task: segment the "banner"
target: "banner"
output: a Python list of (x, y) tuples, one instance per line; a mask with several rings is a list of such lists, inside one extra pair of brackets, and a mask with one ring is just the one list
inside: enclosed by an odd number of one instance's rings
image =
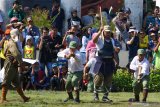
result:
[(31, 59), (26, 59), (22, 58), (23, 61), (26, 62), (30, 64), (35, 64), (33, 63), (39, 62), (39, 61)]
[(4, 78), (4, 70), (5, 72), (4, 66), (0, 71), (0, 83), (2, 83)]

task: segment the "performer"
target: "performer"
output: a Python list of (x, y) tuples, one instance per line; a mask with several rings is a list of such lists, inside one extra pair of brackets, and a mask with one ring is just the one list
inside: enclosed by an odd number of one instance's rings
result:
[(113, 101), (108, 98), (109, 91), (112, 81), (113, 73), (115, 69), (114, 54), (114, 42), (112, 38), (111, 40), (111, 33), (110, 26), (106, 25), (105, 26), (100, 28), (97, 35), (94, 37), (93, 41), (96, 45), (98, 51), (97, 52), (96, 59), (96, 63), (94, 68), (94, 72), (97, 72), (95, 76), (94, 77), (94, 97), (95, 95), (94, 99), (95, 101), (99, 100), (98, 92), (98, 88), (101, 86), (104, 87), (104, 96), (102, 97), (102, 101), (106, 102), (110, 102)]
[(66, 86), (65, 87), (69, 97), (65, 100), (63, 101), (66, 102), (69, 100), (73, 100), (72, 89), (73, 87), (76, 95), (76, 96), (74, 100), (77, 104), (78, 103), (80, 102), (79, 95), (79, 81), (81, 80), (83, 72), (82, 72), (84, 67), (83, 64), (82, 58), (83, 59), (81, 54), (77, 49), (77, 43), (75, 41), (71, 41), (69, 45), (69, 48), (66, 49), (62, 51), (57, 54), (58, 57), (63, 57), (67, 59), (68, 59), (68, 74), (66, 82)]
[(141, 85), (143, 85), (143, 97), (142, 101), (145, 102), (146, 102), (147, 97), (148, 93), (148, 89), (149, 77), (149, 70), (150, 66), (148, 61), (145, 57), (145, 53), (144, 49), (138, 49), (137, 53), (138, 55), (134, 57), (135, 58), (131, 61), (130, 68), (134, 73), (134, 78), (135, 78), (132, 85), (133, 85), (133, 90), (135, 98), (130, 98), (129, 101), (134, 102), (139, 102), (139, 96), (141, 89)]
[(18, 48), (17, 44), (19, 32), (18, 29), (14, 29), (10, 31), (11, 38), (8, 42), (7, 45), (4, 50), (4, 54), (6, 58), (6, 59), (4, 63), (4, 69), (5, 69), (3, 82), (2, 83), (2, 90), (1, 103), (4, 103), (6, 101), (6, 97), (8, 89), (11, 83), (13, 87), (15, 87), (18, 93), (22, 98), (24, 102), (30, 101), (29, 100), (30, 98), (25, 96), (23, 92), (21, 87), (20, 86), (18, 74), (18, 65), (22, 66), (22, 56)]

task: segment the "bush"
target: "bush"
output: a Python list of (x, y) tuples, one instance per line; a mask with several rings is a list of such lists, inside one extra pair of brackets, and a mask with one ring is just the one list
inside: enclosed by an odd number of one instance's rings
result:
[(115, 75), (114, 73), (112, 87), (112, 91), (117, 91), (115, 92), (120, 91), (132, 91), (132, 76), (129, 72), (128, 74), (128, 71), (120, 69), (118, 69), (116, 73)]
[(35, 25), (36, 26), (40, 28), (45, 27), (43, 26), (50, 28), (51, 26), (51, 22), (52, 21), (48, 20), (48, 17), (49, 11), (39, 9), (35, 9), (31, 12), (31, 16), (33, 21)]
[[(115, 73), (113, 77), (112, 90), (110, 91), (119, 92), (123, 92), (123, 91), (127, 92), (131, 92), (132, 90), (132, 86), (133, 76), (125, 70), (119, 69), (118, 71), (117, 69), (116, 75)], [(149, 91), (154, 92), (158, 92), (160, 89), (160, 70), (151, 70), (150, 75), (149, 87)]]
[(160, 70), (151, 70), (150, 75), (149, 89), (151, 91), (158, 92), (160, 89)]

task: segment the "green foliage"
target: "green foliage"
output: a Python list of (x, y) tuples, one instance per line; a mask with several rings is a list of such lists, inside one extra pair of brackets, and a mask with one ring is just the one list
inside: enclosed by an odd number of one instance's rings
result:
[(132, 80), (131, 76), (133, 76), (129, 73), (127, 72), (129, 71), (118, 69), (116, 73), (113, 77), (112, 90), (113, 91), (121, 91), (119, 92), (124, 91), (126, 92), (127, 91), (132, 91)]
[(35, 9), (31, 12), (31, 16), (33, 20), (34, 24), (40, 28), (45, 27), (43, 26), (50, 28), (51, 26), (51, 22), (52, 21), (48, 20), (48, 15), (49, 11), (37, 9)]
[(151, 91), (158, 92), (160, 89), (160, 70), (151, 70), (150, 75), (150, 79), (149, 90)]
[[(129, 73), (127, 72), (129, 71), (119, 69), (113, 77), (112, 90), (112, 91), (116, 91), (123, 92), (123, 91), (127, 92), (131, 92), (132, 90), (132, 84), (133, 78), (132, 78), (133, 76)], [(159, 92), (160, 88), (160, 70), (151, 70), (150, 75), (149, 87), (149, 91), (154, 92)]]
[[(99, 29), (101, 25), (101, 21), (97, 19), (95, 19), (93, 24), (90, 26), (97, 29)], [(105, 17), (101, 18), (103, 19), (102, 22), (103, 20), (103, 25), (107, 25), (107, 23)]]

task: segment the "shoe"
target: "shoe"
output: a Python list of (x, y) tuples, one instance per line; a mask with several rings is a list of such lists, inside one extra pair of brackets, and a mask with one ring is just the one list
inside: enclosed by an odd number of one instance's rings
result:
[(107, 96), (103, 96), (102, 99), (103, 102), (114, 102), (107, 97)]
[(79, 97), (80, 95), (79, 90), (75, 90), (75, 96), (76, 94), (74, 101), (76, 103), (80, 103), (80, 98)]
[(31, 97), (26, 97), (22, 100), (25, 102), (29, 102), (30, 98)]
[(99, 101), (99, 98), (98, 93), (94, 93), (94, 101)]
[(137, 101), (135, 98), (131, 98), (127, 101), (132, 102), (139, 102), (138, 98)]
[(17, 90), (16, 88), (17, 92), (22, 98), (24, 102), (28, 102), (30, 99), (30, 97), (26, 97), (23, 92), (22, 89), (23, 88), (17, 88)]
[(80, 100), (76, 98), (74, 100), (75, 103), (80, 103)]
[(68, 98), (67, 98), (62, 102), (68, 102), (70, 100), (74, 100), (72, 93), (73, 92), (67, 92), (68, 96)]
[(69, 98), (66, 98), (63, 102), (73, 101), (75, 99), (71, 98), (67, 97)]
[(139, 99), (139, 95), (135, 95), (135, 98), (131, 98), (127, 101), (132, 102), (139, 102), (140, 100)]
[(148, 94), (148, 89), (143, 89), (143, 97), (142, 102), (145, 103), (146, 103), (146, 101)]

